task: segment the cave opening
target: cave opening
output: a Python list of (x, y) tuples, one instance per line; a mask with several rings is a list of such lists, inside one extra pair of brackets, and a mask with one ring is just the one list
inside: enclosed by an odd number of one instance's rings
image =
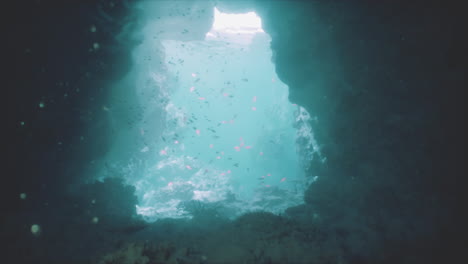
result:
[[(131, 93), (137, 105), (122, 107), (109, 113), (114, 122), (123, 116), (132, 120), (121, 126), (112, 147), (106, 158), (106, 171), (117, 171), (126, 178), (127, 182), (135, 187), (138, 198), (137, 213), (149, 221), (165, 218), (190, 218), (201, 204), (204, 208), (216, 208), (217, 213), (232, 219), (246, 212), (255, 211), (265, 211), (278, 214), (290, 207), (302, 204), (304, 191), (313, 179), (304, 173), (314, 153), (318, 152), (310, 121), (311, 117), (304, 108), (288, 101), (288, 88), (276, 75), (270, 45), (271, 38), (262, 28), (261, 18), (254, 12), (238, 14), (224, 13), (214, 7), (211, 26), (202, 38), (195, 39), (188, 37), (193, 29), (184, 28), (182, 19), (172, 17), (168, 20), (154, 15), (142, 30), (143, 41), (133, 51), (134, 66), (126, 82), (134, 84), (135, 89), (121, 89), (114, 98), (128, 97)], [(137, 117), (132, 119), (130, 111), (136, 111)], [(187, 16), (200, 13), (191, 10)], [(132, 154), (122, 157), (124, 151)]]

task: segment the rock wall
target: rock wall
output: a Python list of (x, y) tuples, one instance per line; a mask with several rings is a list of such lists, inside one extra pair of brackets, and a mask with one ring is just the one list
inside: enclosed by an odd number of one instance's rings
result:
[[(272, 36), (272, 47), (278, 75), (290, 88), (290, 100), (303, 106), (319, 120), (314, 129), (327, 161), (325, 164), (314, 164), (315, 172), (322, 177), (307, 191), (306, 202), (329, 220), (329, 224), (353, 233), (360, 232), (363, 239), (378, 242), (388, 256), (395, 256), (405, 251), (426, 250), (433, 247), (446, 248), (439, 243), (453, 237), (450, 232), (458, 232), (460, 227), (447, 228), (449, 224), (460, 223), (458, 203), (461, 192), (457, 185), (463, 173), (459, 144), (464, 141), (460, 123), (463, 104), (461, 97), (465, 70), (463, 66), (466, 52), (460, 52), (466, 42), (461, 35), (461, 16), (457, 16), (453, 6), (430, 4), (362, 3), (318, 1), (308, 3), (279, 1), (269, 5), (264, 15), (264, 27)], [(356, 253), (373, 244), (365, 244), (360, 250), (354, 241), (350, 240)]]
[[(317, 119), (314, 130), (322, 152), (327, 159), (326, 163), (313, 162), (311, 174), (320, 176), (318, 182), (311, 184), (304, 201), (317, 212), (333, 232), (342, 232), (345, 246), (357, 255), (365, 255), (372, 251), (387, 261), (402, 255), (418, 255), (418, 260), (455, 256), (458, 248), (454, 239), (461, 230), (460, 203), (462, 191), (460, 185), (465, 168), (462, 161), (461, 146), (466, 144), (461, 123), (464, 106), (461, 95), (465, 82), (466, 40), (461, 32), (463, 21), (459, 7), (447, 4), (427, 3), (384, 3), (329, 1), (259, 1), (241, 4), (229, 0), (223, 7), (233, 12), (245, 11), (249, 6), (261, 15), (264, 29), (272, 36), (271, 46), (278, 76), (290, 87), (290, 101), (303, 106)], [(448, 246), (444, 241), (454, 242)]]

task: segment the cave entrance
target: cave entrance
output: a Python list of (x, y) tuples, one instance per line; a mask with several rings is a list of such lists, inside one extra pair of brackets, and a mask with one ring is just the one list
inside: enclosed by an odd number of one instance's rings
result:
[[(223, 13), (215, 8), (213, 25), (202, 40), (182, 40), (169, 37), (156, 40), (151, 36), (145, 36), (143, 43), (134, 54), (146, 58), (153, 53), (159, 53), (162, 59), (157, 68), (152, 63), (136, 69), (150, 75), (149, 79), (158, 89), (157, 100), (140, 100), (145, 113), (161, 111), (165, 114), (164, 120), (143, 118), (139, 127), (155, 126), (160, 123), (161, 135), (156, 138), (148, 138), (137, 148), (139, 169), (128, 181), (136, 187), (139, 200), (137, 212), (148, 220), (191, 217), (195, 206), (214, 207), (225, 216), (233, 218), (245, 212), (259, 210), (280, 213), (289, 207), (303, 203), (303, 192), (307, 184), (303, 164), (313, 149), (311, 131), (306, 110), (288, 101), (288, 87), (277, 78), (271, 58), (270, 37), (261, 27), (261, 18), (253, 12), (242, 14)], [(170, 31), (171, 23), (166, 23), (164, 29), (158, 31)], [(146, 137), (145, 129), (141, 129), (141, 136)], [(152, 115), (143, 113), (146, 118)]]

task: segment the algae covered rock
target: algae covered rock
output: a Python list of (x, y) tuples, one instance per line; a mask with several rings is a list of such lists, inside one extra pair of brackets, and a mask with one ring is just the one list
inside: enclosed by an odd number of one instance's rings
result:
[(100, 264), (175, 264), (200, 264), (205, 263), (206, 257), (199, 252), (199, 251), (192, 248), (184, 247), (177, 247), (175, 244), (166, 242), (162, 243), (138, 242), (131, 242), (122, 247), (118, 250), (105, 255), (95, 263)]
[(110, 253), (106, 255), (97, 263), (100, 264), (145, 264), (149, 263), (149, 258), (143, 254), (144, 250), (144, 244), (138, 243), (129, 243), (128, 245), (117, 251)]

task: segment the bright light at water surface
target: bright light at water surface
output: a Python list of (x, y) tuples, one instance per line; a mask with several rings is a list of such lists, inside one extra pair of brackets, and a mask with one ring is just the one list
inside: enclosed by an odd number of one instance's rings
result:
[(264, 32), (261, 25), (261, 20), (256, 13), (252, 12), (247, 13), (243, 14), (229, 14), (220, 12), (216, 7), (214, 10), (214, 20), (213, 25), (211, 29), (206, 35), (206, 40), (226, 40), (232, 42), (236, 42), (246, 44), (250, 44), (254, 34)]
[(240, 33), (253, 34), (251, 33), (263, 32), (261, 23), (261, 19), (253, 12), (242, 14), (233, 14), (221, 13), (216, 7), (214, 10), (214, 21), (212, 29), (216, 31), (223, 31), (235, 34)]

